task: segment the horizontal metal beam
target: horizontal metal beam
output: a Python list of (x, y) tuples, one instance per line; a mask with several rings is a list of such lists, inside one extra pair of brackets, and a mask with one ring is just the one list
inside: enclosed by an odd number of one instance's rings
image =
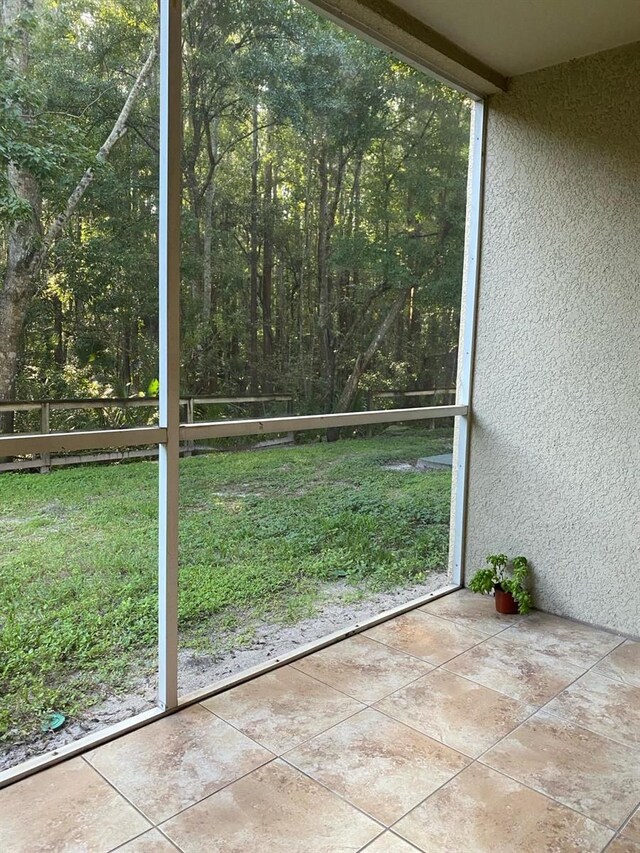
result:
[(0, 456), (17, 456), (42, 453), (54, 453), (159, 444), (166, 442), (166, 429), (155, 426), (151, 427), (96, 431), (83, 431), (40, 434), (8, 435), (0, 436)]
[(387, 423), (455, 417), (467, 414), (467, 406), (446, 406), (383, 410), (363, 412), (339, 413), (260, 419), (231, 420), (181, 425), (179, 438), (183, 441), (210, 438), (253, 435), (355, 426), (379, 423)]

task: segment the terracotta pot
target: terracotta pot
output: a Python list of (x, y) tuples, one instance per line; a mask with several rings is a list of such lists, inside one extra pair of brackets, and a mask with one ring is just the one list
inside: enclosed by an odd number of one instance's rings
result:
[(497, 612), (504, 614), (517, 614), (519, 611), (518, 603), (513, 597), (511, 593), (504, 590), (498, 586), (494, 589), (495, 595), (495, 607)]

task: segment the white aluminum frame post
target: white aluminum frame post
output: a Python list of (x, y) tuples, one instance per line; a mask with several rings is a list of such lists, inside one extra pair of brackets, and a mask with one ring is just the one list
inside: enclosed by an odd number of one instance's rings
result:
[(160, 196), (159, 219), (159, 425), (166, 430), (166, 442), (159, 445), (159, 539), (158, 544), (159, 658), (158, 696), (159, 704), (165, 710), (178, 706), (178, 558), (180, 413), (180, 234), (182, 120), (181, 111), (181, 0), (160, 0)]
[(465, 247), (463, 292), (464, 312), (462, 320), (460, 356), (461, 360), (458, 377), (456, 404), (465, 408), (467, 412), (457, 420), (457, 431), (455, 449), (455, 480), (453, 497), (454, 503), (452, 558), (452, 582), (459, 585), (464, 584), (468, 482), (468, 474), (472, 415), (472, 397), (479, 282), (485, 159), (486, 121), (487, 106), (484, 100), (475, 100), (473, 106), (470, 139), (468, 208)]

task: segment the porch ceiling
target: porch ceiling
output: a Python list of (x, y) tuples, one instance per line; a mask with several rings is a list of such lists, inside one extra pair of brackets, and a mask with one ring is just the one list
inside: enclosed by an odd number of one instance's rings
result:
[(413, 58), (474, 91), (484, 95), (504, 88), (509, 77), (550, 66), (640, 40), (640, 4), (635, 0), (597, 0), (586, 3), (582, 0), (494, 0), (394, 0), (314, 0), (315, 4)]

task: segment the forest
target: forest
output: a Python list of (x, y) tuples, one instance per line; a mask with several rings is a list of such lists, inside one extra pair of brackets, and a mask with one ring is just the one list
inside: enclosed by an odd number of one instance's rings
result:
[[(349, 411), (366, 388), (420, 389), (449, 386), (455, 379), (461, 287), (470, 106), (466, 98), (291, 0), (185, 0), (183, 30), (183, 151), (181, 377), (183, 394), (293, 393), (298, 412)], [(0, 107), (0, 400), (157, 394), (158, 43), (156, 2), (139, 0), (2, 0)], [(12, 430), (12, 419), (5, 417), (2, 431)]]

